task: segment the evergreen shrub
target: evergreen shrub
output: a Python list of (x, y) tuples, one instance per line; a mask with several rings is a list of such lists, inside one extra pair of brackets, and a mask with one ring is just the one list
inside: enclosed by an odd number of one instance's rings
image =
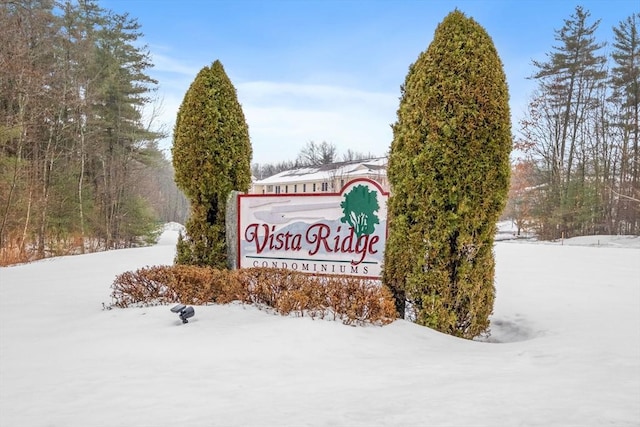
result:
[(388, 237), (385, 249), (383, 280), (394, 296), (399, 316), (407, 314), (418, 323), (455, 336), (471, 338), (487, 331), (495, 295), (493, 246), (498, 218), (506, 203), (510, 169), (509, 157), (512, 144), (508, 89), (501, 61), (490, 37), (478, 23), (456, 10), (448, 15), (437, 27), (433, 41), (410, 68), (404, 84), (393, 133), (388, 169), (391, 193), (388, 203)]
[(225, 219), (227, 199), (232, 191), (247, 192), (251, 183), (251, 172), (250, 168), (252, 152), (247, 124), (237, 94), (220, 61), (216, 60), (210, 67), (203, 67), (190, 86), (178, 111), (174, 132), (172, 155), (176, 183), (189, 199), (191, 210), (185, 226), (186, 234), (178, 239), (176, 264), (206, 266), (227, 269), (227, 249)]

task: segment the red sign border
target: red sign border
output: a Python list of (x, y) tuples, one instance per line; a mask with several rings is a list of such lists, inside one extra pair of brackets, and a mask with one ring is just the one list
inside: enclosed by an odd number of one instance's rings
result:
[[(339, 196), (343, 195), (346, 188), (354, 185), (354, 183), (361, 182), (365, 182), (373, 185), (382, 195), (387, 197), (387, 203), (390, 193), (385, 191), (379, 183), (369, 178), (356, 178), (345, 183), (339, 192), (307, 193), (291, 193), (269, 194), (239, 194), (237, 198), (237, 206), (238, 218), (236, 230), (237, 238), (237, 265), (239, 270), (241, 263), (241, 205), (241, 200), (245, 198), (251, 198), (294, 197), (316, 197)], [(352, 276), (355, 277), (361, 277), (364, 279), (377, 280), (381, 280), (381, 277), (375, 276)], [(385, 243), (388, 238), (388, 218), (386, 219), (385, 236)], [(313, 273), (305, 273), (309, 274)]]

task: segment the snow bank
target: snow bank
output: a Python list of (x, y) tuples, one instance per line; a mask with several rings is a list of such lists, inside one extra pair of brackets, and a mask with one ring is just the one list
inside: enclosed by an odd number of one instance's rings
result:
[(117, 274), (144, 266), (171, 263), (175, 254), (176, 227), (168, 227), (157, 246), (51, 259), (0, 269), (0, 426), (85, 426), (320, 426), (633, 426), (640, 421), (640, 274), (639, 249), (504, 243), (496, 244), (496, 301), (490, 342), (460, 340), (405, 321), (397, 321), (385, 327), (349, 327), (336, 322), (273, 315), (252, 307), (237, 304), (195, 307), (195, 316), (185, 326), (167, 306), (103, 310), (102, 302), (109, 302), (110, 285)]

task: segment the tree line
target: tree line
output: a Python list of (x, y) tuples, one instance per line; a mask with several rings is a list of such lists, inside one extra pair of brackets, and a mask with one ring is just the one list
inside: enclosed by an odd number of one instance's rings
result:
[(610, 44), (595, 37), (601, 20), (593, 20), (588, 10), (578, 7), (555, 33), (556, 46), (547, 54), (546, 61), (533, 61), (535, 71), (531, 77), (538, 85), (531, 98), (526, 116), (520, 123), (520, 137), (514, 146), (525, 154), (514, 166), (508, 214), (515, 219), (519, 228), (530, 228), (543, 238), (550, 239), (589, 234), (640, 234), (640, 151), (639, 147), (640, 83), (640, 35), (638, 31), (640, 12), (631, 15), (612, 28)]
[(274, 163), (254, 163), (251, 168), (252, 174), (258, 180), (263, 179), (284, 171), (306, 167), (317, 166), (334, 163), (340, 161), (346, 162), (351, 161), (371, 159), (378, 157), (370, 152), (366, 153), (356, 151), (349, 149), (340, 156), (336, 144), (324, 141), (318, 144), (314, 141), (309, 141), (302, 147), (295, 160), (285, 160)]
[[(5, 0), (0, 6), (0, 210), (0, 261), (29, 259), (71, 251), (108, 249), (135, 245), (152, 238), (159, 222), (174, 221), (185, 223), (189, 204), (175, 184), (173, 167), (156, 145), (165, 132), (154, 125), (155, 94), (158, 83), (147, 72), (153, 66), (148, 48), (140, 43), (143, 34), (136, 19), (101, 8), (94, 0)], [(640, 48), (637, 13), (613, 27), (611, 45), (595, 39), (600, 20), (592, 21), (589, 12), (579, 7), (556, 33), (557, 44), (544, 61), (534, 61), (535, 71), (531, 77), (538, 84), (524, 119), (520, 123), (516, 145), (523, 156), (513, 167), (508, 212), (521, 227), (534, 228), (542, 238), (601, 233), (640, 233), (640, 155), (639, 150)], [(259, 179), (290, 168), (330, 163), (340, 160), (334, 144), (309, 142), (294, 161), (252, 166), (252, 174)], [(352, 160), (373, 156), (349, 151), (341, 159)]]
[(0, 3), (0, 169), (0, 262), (21, 261), (72, 251), (103, 250), (135, 245), (153, 238), (160, 221), (184, 221), (188, 204), (174, 184), (172, 167), (156, 144), (164, 136), (162, 131), (154, 128), (154, 113), (144, 113), (153, 104), (157, 83), (147, 72), (152, 65), (148, 48), (139, 44), (142, 34), (136, 19), (101, 8), (93, 1), (16, 0)]

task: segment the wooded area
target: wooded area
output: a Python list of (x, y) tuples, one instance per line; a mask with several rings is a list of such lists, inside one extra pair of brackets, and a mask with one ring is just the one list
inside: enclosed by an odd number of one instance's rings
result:
[[(0, 4), (0, 220), (0, 265), (50, 256), (139, 245), (153, 238), (159, 224), (169, 221), (185, 223), (189, 204), (175, 185), (172, 165), (159, 149), (157, 141), (167, 136), (154, 123), (156, 81), (147, 74), (152, 65), (148, 48), (142, 43), (142, 31), (136, 19), (101, 8), (96, 0), (3, 0)], [(517, 125), (515, 149), (523, 155), (513, 166), (509, 201), (505, 216), (514, 219), (518, 225), (548, 239), (587, 234), (640, 234), (640, 37), (638, 33), (639, 13), (626, 18), (609, 31), (599, 31), (600, 21), (591, 17), (589, 12), (578, 7), (556, 32), (556, 44), (544, 60), (534, 61), (535, 70), (531, 77), (537, 84), (525, 118)], [(334, 144), (310, 142), (294, 161), (271, 165), (253, 165), (254, 177), (263, 178), (287, 168), (338, 160)], [(343, 159), (365, 156), (348, 150)], [(597, 40), (596, 33), (610, 36), (607, 40)]]
[(513, 167), (511, 191), (507, 215), (515, 219), (519, 228), (529, 228), (543, 238), (548, 239), (591, 234), (640, 234), (640, 153), (639, 149), (640, 77), (640, 36), (638, 29), (640, 17), (638, 13), (624, 19), (612, 29), (612, 44), (597, 40), (595, 35), (601, 21), (592, 19), (588, 11), (578, 6), (572, 15), (556, 33), (557, 44), (544, 61), (534, 61), (535, 72), (531, 77), (538, 85), (529, 105), (527, 117), (520, 123), (521, 138), (515, 146), (526, 155)]
[(0, 265), (55, 255), (133, 246), (155, 238), (160, 223), (168, 221), (184, 222), (188, 208), (185, 199), (175, 186), (172, 167), (156, 145), (163, 132), (153, 128), (153, 118), (144, 114), (153, 106), (156, 83), (146, 72), (152, 66), (148, 49), (140, 46), (141, 28), (135, 19), (100, 8), (96, 2), (89, 0), (62, 3), (49, 0), (3, 1), (0, 5), (0, 183)]

